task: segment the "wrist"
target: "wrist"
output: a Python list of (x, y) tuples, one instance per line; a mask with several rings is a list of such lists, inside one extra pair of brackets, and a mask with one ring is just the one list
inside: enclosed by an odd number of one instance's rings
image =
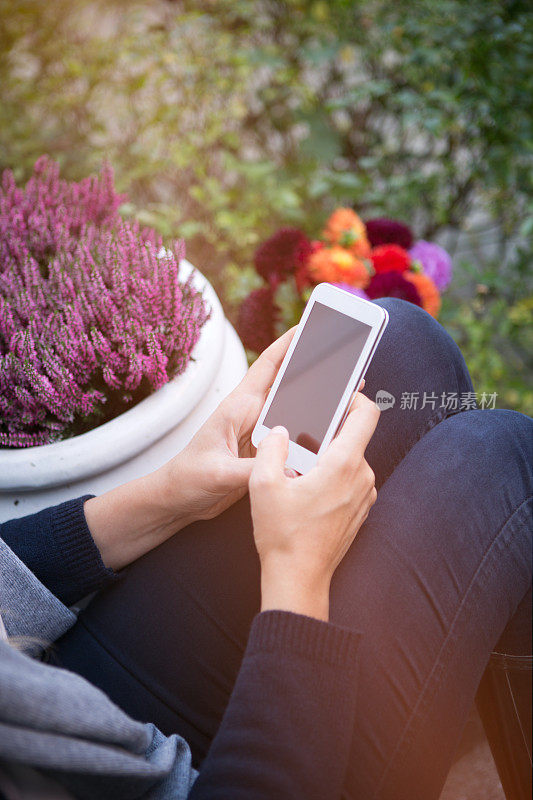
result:
[(331, 576), (322, 570), (312, 570), (292, 561), (288, 561), (283, 557), (270, 557), (261, 561), (261, 611), (274, 610), (282, 610), (300, 614), (325, 621), (329, 621), (329, 596)]
[(151, 481), (154, 502), (159, 508), (164, 525), (174, 532), (197, 520), (193, 510), (195, 506), (194, 502), (197, 492), (191, 473), (186, 463), (176, 456), (172, 461), (165, 464), (146, 478)]
[(93, 539), (99, 550), (105, 566), (117, 571), (159, 545), (190, 522), (189, 517), (182, 509), (173, 505), (164, 474), (158, 471), (129, 482), (85, 502), (84, 507), (85, 517)]

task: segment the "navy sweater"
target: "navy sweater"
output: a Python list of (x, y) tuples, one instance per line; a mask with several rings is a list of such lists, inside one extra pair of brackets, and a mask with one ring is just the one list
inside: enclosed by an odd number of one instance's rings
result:
[[(280, 611), (259, 614), (254, 621), (240, 672), (222, 722), (190, 795), (191, 800), (325, 800), (340, 798), (355, 721), (357, 633), (300, 615)], [(0, 526), (0, 536), (50, 591), (68, 605), (117, 579), (113, 572), (105, 568), (85, 520), (83, 505), (86, 496)]]

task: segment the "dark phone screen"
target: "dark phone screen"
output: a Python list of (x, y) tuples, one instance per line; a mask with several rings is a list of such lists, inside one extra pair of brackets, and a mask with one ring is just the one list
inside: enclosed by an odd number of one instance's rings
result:
[(369, 325), (322, 304), (315, 302), (264, 421), (264, 425), (270, 428), (281, 424), (289, 430), (290, 439), (313, 453), (317, 453), (354, 368), (372, 329)]

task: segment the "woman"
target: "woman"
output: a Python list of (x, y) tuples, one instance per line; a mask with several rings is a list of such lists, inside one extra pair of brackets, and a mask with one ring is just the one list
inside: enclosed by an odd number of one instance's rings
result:
[[(391, 320), (347, 421), (314, 470), (302, 478), (284, 473), (288, 434), (282, 429), (270, 433), (254, 459), (249, 436), (292, 334), (285, 334), (258, 359), (237, 389), (221, 405), (185, 449), (159, 471), (96, 498), (82, 498), (1, 527), (5, 575), (0, 606), (19, 613), (4, 614), (7, 632), (57, 639), (52, 665), (33, 661), (7, 644), (1, 644), (0, 751), (6, 779), (21, 778), (13, 764), (31, 766), (78, 797), (328, 799), (332, 798), (438, 798), (483, 671), (496, 644), (517, 655), (528, 648), (533, 427), (530, 419), (510, 411), (458, 410), (471, 404), (473, 387), (460, 352), (445, 331), (423, 311), (400, 300), (385, 299)], [(381, 388), (396, 396), (396, 405), (380, 415), (371, 400)], [(65, 606), (98, 589), (103, 589), (76, 620)]]

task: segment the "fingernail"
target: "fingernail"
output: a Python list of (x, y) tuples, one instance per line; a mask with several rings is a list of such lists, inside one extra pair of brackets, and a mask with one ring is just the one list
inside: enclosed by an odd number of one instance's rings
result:
[(274, 434), (280, 434), (285, 436), (289, 436), (288, 431), (285, 427), (281, 426), (275, 426), (275, 427), (271, 429), (271, 433)]

